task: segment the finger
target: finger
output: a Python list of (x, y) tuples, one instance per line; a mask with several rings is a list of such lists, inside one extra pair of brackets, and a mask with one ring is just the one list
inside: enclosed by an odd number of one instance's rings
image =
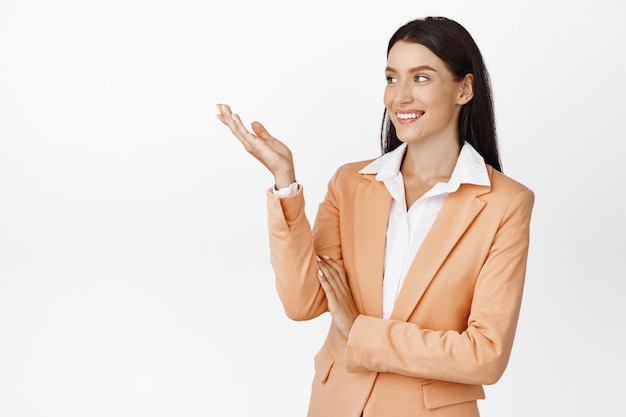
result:
[(231, 121), (230, 120), (232, 116), (232, 112), (229, 106), (224, 104), (216, 104), (217, 109), (219, 113), (220, 119), (225, 121), (223, 122), (227, 123)]
[(224, 104), (218, 104), (217, 107), (219, 111), (219, 118), (232, 129), (234, 134), (236, 130), (239, 130), (239, 126), (237, 126), (237, 120), (231, 109), (228, 105)]
[(329, 270), (328, 275), (333, 277), (333, 281), (332, 283), (336, 296), (346, 300), (349, 299), (353, 299), (352, 293), (345, 274), (345, 271), (341, 265), (337, 262), (332, 260), (325, 257), (322, 261), (323, 264), (325, 264), (327, 269)]
[(323, 256), (320, 262), (324, 265), (326, 265), (329, 269), (333, 271), (333, 274), (336, 278), (337, 282), (346, 287), (348, 287), (347, 279), (345, 273), (345, 271), (340, 263), (331, 259), (331, 258), (327, 256)]
[(218, 105), (221, 113), (227, 116), (231, 116), (232, 115), (232, 111), (229, 105), (225, 104), (220, 104)]
[(251, 124), (252, 129), (256, 135), (260, 138), (265, 140), (269, 140), (274, 139), (260, 122), (256, 121)]
[(318, 279), (323, 290), (326, 296), (329, 307), (329, 309), (334, 309), (336, 302), (336, 297), (334, 293), (333, 289), (326, 278), (321, 270), (318, 270)]
[(216, 104), (217, 108), (219, 112), (218, 117), (221, 121), (229, 127), (234, 134), (237, 134), (236, 122), (234, 118), (233, 119), (233, 114), (229, 106), (224, 104)]
[(323, 262), (331, 267), (336, 273), (342, 283), (347, 286), (348, 285), (347, 280), (344, 269), (341, 265), (341, 264), (327, 256), (323, 256), (322, 259)]
[(248, 149), (251, 147), (258, 138), (246, 129), (240, 117), (236, 114), (234, 114), (229, 106), (224, 104), (220, 104), (217, 106), (220, 111), (219, 119), (229, 127), (231, 131), (242, 144)]
[(227, 122), (224, 111), (222, 107), (222, 104), (216, 104), (216, 109), (217, 107), (218, 112), (216, 115), (217, 118), (223, 123), (227, 125)]
[(340, 277), (338, 276), (338, 272), (334, 268), (323, 261), (319, 263), (319, 268), (323, 271), (324, 275), (327, 279), (334, 281), (332, 282), (336, 282), (340, 281)]
[(244, 125), (239, 115), (235, 114), (231, 114), (231, 118), (233, 122), (234, 130), (235, 134), (243, 141), (248, 144), (254, 141), (256, 138)]
[(340, 280), (340, 278), (335, 270), (327, 265), (323, 263), (320, 265), (320, 269), (323, 273), (324, 277), (329, 284), (333, 291), (336, 297), (338, 297), (345, 294), (345, 290), (342, 287)]

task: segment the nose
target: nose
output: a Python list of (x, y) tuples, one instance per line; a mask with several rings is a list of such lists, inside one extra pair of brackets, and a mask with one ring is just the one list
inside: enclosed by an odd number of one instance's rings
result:
[(398, 104), (405, 104), (409, 103), (413, 101), (413, 97), (411, 88), (403, 82), (398, 85), (396, 89), (396, 95), (395, 99)]

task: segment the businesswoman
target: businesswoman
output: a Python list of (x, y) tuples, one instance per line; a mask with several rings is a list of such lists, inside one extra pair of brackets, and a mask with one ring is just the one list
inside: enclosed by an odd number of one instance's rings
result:
[(247, 151), (265, 165), (274, 176), (275, 186), (268, 193), (270, 252), (279, 294), (287, 315), (296, 320), (309, 320), (327, 311), (333, 316), (328, 335), (316, 358), (309, 417), (354, 417), (479, 416), (477, 400), (485, 397), (482, 385), (495, 383), (504, 372), (511, 350), (521, 302), (529, 239), (529, 226), (534, 197), (531, 190), (501, 173), (489, 79), (480, 51), (469, 33), (455, 21), (434, 17), (414, 20), (399, 28), (388, 43), (381, 156), (373, 160), (345, 164), (335, 172), (311, 229), (304, 210), (303, 187), (297, 183), (291, 152), (286, 145), (271, 136), (259, 122), (253, 122), (251, 133), (227, 105), (218, 105), (218, 119), (228, 126)]

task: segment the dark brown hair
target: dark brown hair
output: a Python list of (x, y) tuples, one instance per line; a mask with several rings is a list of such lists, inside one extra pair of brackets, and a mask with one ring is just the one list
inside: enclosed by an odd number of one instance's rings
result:
[[(474, 74), (474, 97), (462, 107), (459, 115), (458, 128), (460, 147), (466, 141), (472, 145), (483, 157), (486, 163), (501, 172), (501, 166), (498, 152), (492, 94), (489, 76), (480, 51), (472, 37), (466, 29), (458, 23), (450, 19), (442, 17), (428, 17), (408, 22), (397, 30), (388, 42), (387, 57), (393, 45), (400, 40), (417, 43), (426, 47), (444, 61), (456, 80), (460, 80), (467, 74)], [(384, 110), (381, 132), (381, 144), (382, 152), (386, 153), (396, 148), (402, 143), (398, 138), (394, 127), (386, 110)]]

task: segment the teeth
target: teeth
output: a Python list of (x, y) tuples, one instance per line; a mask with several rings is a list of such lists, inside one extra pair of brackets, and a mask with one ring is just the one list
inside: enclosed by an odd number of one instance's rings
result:
[(396, 113), (397, 117), (398, 118), (404, 120), (411, 119), (415, 119), (421, 116), (423, 114), (421, 113)]

